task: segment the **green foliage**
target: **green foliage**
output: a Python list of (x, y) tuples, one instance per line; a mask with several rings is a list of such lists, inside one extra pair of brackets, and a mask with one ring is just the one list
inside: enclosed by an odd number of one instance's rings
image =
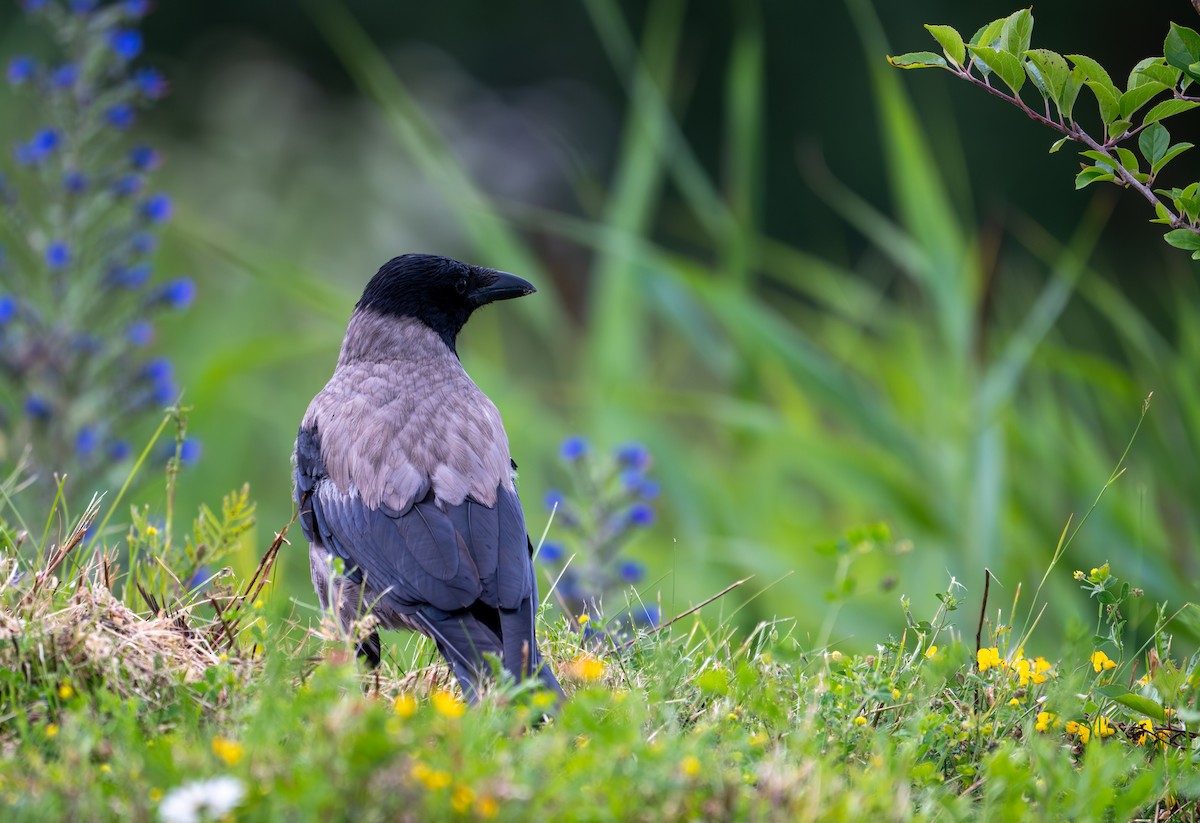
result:
[[(1031, 118), (1064, 135), (1050, 148), (1053, 153), (1067, 140), (1085, 145), (1080, 155), (1089, 161), (1076, 176), (1077, 190), (1098, 182), (1110, 182), (1137, 191), (1156, 209), (1155, 221), (1172, 227), (1164, 237), (1171, 246), (1193, 251), (1193, 259), (1200, 259), (1200, 248), (1193, 240), (1200, 232), (1196, 213), (1166, 190), (1152, 188), (1168, 162), (1194, 146), (1189, 142), (1171, 143), (1171, 136), (1162, 121), (1200, 105), (1200, 99), (1188, 93), (1192, 82), (1200, 78), (1200, 33), (1173, 22), (1164, 44), (1163, 56), (1144, 59), (1130, 73), (1126, 89), (1121, 89), (1098, 61), (1081, 53), (1064, 56), (1047, 49), (1030, 49), (1033, 21), (1029, 8), (985, 25), (966, 48), (971, 58), (963, 54), (962, 36), (951, 26), (925, 26), (942, 46), (948, 60), (927, 51), (887, 58), (896, 68), (941, 68), (1010, 102)], [(1088, 87), (1095, 99), (1102, 129), (1097, 135), (1075, 119), (1075, 101), (1081, 87)], [(1041, 109), (1027, 103), (1020, 95), (1027, 75), (1043, 101)], [(1143, 172), (1135, 154), (1122, 144), (1134, 139), (1149, 168)], [(1164, 94), (1170, 98), (1157, 103), (1136, 123), (1138, 112)], [(991, 74), (1000, 78), (1009, 90), (999, 89), (990, 82)]]

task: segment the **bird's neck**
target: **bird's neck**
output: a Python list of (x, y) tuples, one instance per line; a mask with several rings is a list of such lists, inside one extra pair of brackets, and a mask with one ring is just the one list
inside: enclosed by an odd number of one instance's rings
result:
[(448, 343), (444, 338), (420, 320), (359, 308), (351, 317), (338, 359), (339, 367), (358, 363), (412, 361), (425, 361), (439, 359), (458, 360), (452, 341)]

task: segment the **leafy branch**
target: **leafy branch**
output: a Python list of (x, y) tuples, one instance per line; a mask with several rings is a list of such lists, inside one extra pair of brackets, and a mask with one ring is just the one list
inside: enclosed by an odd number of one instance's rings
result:
[[(942, 68), (1018, 108), (1031, 119), (1063, 135), (1049, 149), (1055, 153), (1068, 141), (1082, 144), (1083, 165), (1076, 177), (1077, 190), (1096, 182), (1109, 182), (1135, 191), (1154, 206), (1156, 216), (1152, 221), (1170, 227), (1164, 238), (1170, 245), (1192, 252), (1193, 259), (1200, 259), (1200, 181), (1181, 188), (1154, 188), (1160, 173), (1174, 158), (1195, 146), (1189, 142), (1173, 142), (1163, 121), (1200, 106), (1200, 96), (1188, 93), (1200, 78), (1200, 33), (1172, 22), (1162, 55), (1147, 58), (1134, 65), (1123, 90), (1094, 58), (1079, 54), (1063, 55), (1045, 48), (1030, 48), (1034, 19), (1028, 8), (983, 25), (968, 42), (954, 28), (944, 25), (924, 26), (942, 47), (942, 55), (924, 50), (887, 58), (898, 68)], [(1076, 120), (1075, 108), (1080, 92), (1086, 87), (1096, 102), (1102, 129), (1089, 131)], [(1032, 85), (1041, 100), (1030, 105), (1021, 93)]]

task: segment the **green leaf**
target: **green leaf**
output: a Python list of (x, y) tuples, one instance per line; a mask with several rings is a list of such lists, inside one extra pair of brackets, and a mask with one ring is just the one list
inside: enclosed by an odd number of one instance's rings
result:
[(991, 22), (980, 28), (970, 40), (969, 45), (974, 46), (995, 47), (1000, 38), (1006, 19), (1000, 18)]
[(998, 75), (1014, 94), (1018, 94), (1027, 76), (1019, 58), (1008, 52), (980, 46), (973, 46), (969, 49), (976, 55), (977, 62), (981, 61), (992, 71)]
[(1047, 49), (1036, 49), (1025, 52), (1024, 56), (1027, 58), (1026, 68), (1034, 82), (1038, 84), (1038, 80), (1033, 73), (1035, 67), (1041, 79), (1039, 90), (1044, 86), (1044, 94), (1050, 97), (1061, 110), (1061, 103), (1064, 87), (1071, 77), (1071, 69), (1062, 55)]
[(1168, 86), (1156, 81), (1149, 81), (1139, 85), (1120, 95), (1119, 101), (1120, 115), (1123, 119), (1129, 119), (1154, 97), (1163, 92), (1168, 90)]
[(1138, 159), (1134, 153), (1126, 148), (1118, 147), (1115, 149), (1121, 166), (1131, 173), (1138, 173), (1140, 166)]
[(892, 66), (905, 69), (910, 69), (936, 67), (947, 68), (948, 64), (943, 56), (927, 51), (908, 53), (896, 56), (888, 56), (887, 60)]
[(1029, 49), (1034, 22), (1030, 9), (1026, 8), (1015, 12), (1006, 18), (1002, 26), (1000, 40), (1000, 49), (1014, 56), (1021, 56)]
[(1169, 88), (1174, 86), (1178, 81), (1181, 75), (1180, 70), (1166, 65), (1163, 57), (1149, 57), (1139, 62), (1130, 73), (1128, 84), (1130, 89), (1145, 82), (1152, 81), (1161, 83)]
[(1172, 221), (1172, 215), (1168, 208), (1160, 201), (1155, 201), (1155, 209), (1158, 219), (1150, 221), (1170, 225)]
[(1187, 100), (1169, 99), (1156, 104), (1147, 114), (1143, 121), (1147, 125), (1190, 110), (1200, 106), (1200, 102)]
[(1115, 176), (1110, 172), (1102, 168), (1094, 166), (1089, 166), (1081, 171), (1076, 177), (1075, 186), (1077, 190), (1082, 189), (1094, 182), (1111, 182), (1115, 180)]
[(727, 674), (722, 671), (712, 669), (708, 669), (696, 677), (694, 682), (701, 691), (712, 694), (727, 694), (729, 690)]
[(1120, 93), (1106, 70), (1094, 59), (1085, 55), (1074, 54), (1066, 56), (1074, 65), (1082, 71), (1086, 80), (1101, 84), (1107, 89), (1114, 98), (1119, 98)]
[(1103, 82), (1089, 79), (1084, 84), (1091, 89), (1097, 101), (1102, 120), (1109, 125), (1120, 118), (1120, 106), (1119, 99), (1110, 86), (1106, 86)]
[(1200, 250), (1200, 235), (1191, 229), (1181, 228), (1165, 233), (1164, 238), (1168, 244), (1174, 247), (1187, 250)]
[(1103, 169), (1111, 172), (1115, 172), (1118, 162), (1109, 155), (1101, 151), (1095, 150), (1085, 150), (1080, 152), (1080, 155), (1095, 161), (1096, 166)]
[(1053, 143), (1048, 153), (1055, 153), (1071, 138), (1067, 137), (1063, 137)]
[(946, 25), (932, 25), (926, 24), (925, 27), (940, 44), (951, 62), (958, 66), (963, 66), (966, 61), (966, 51), (964, 42), (960, 34), (953, 27)]
[(1151, 171), (1152, 175), (1157, 175), (1161, 169), (1165, 167), (1169, 162), (1179, 155), (1193, 147), (1194, 144), (1187, 142), (1181, 142), (1168, 148), (1161, 158), (1156, 161), (1152, 164)]
[(1171, 22), (1170, 30), (1164, 43), (1164, 59), (1169, 66), (1176, 68), (1193, 80), (1200, 80), (1200, 73), (1196, 73), (1192, 68), (1193, 64), (1200, 60), (1200, 35), (1194, 30)]
[(1059, 107), (1060, 112), (1065, 119), (1070, 120), (1072, 116), (1073, 108), (1083, 84), (1083, 72), (1076, 67), (1067, 77), (1064, 81)]
[(1170, 136), (1168, 130), (1159, 123), (1155, 122), (1143, 130), (1139, 136), (1138, 145), (1143, 155), (1152, 167), (1164, 156), (1170, 144)]
[(1162, 706), (1149, 698), (1128, 691), (1126, 687), (1115, 684), (1097, 687), (1096, 692), (1147, 717), (1165, 722), (1166, 714)]

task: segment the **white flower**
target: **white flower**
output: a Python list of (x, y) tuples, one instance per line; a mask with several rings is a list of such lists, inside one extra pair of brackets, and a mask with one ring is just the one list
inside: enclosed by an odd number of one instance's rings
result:
[(171, 790), (162, 800), (159, 806), (159, 816), (166, 823), (199, 823), (206, 820), (218, 820), (226, 816), (239, 805), (245, 793), (245, 787), (241, 781), (231, 776), (223, 776), (206, 780), (190, 782)]

